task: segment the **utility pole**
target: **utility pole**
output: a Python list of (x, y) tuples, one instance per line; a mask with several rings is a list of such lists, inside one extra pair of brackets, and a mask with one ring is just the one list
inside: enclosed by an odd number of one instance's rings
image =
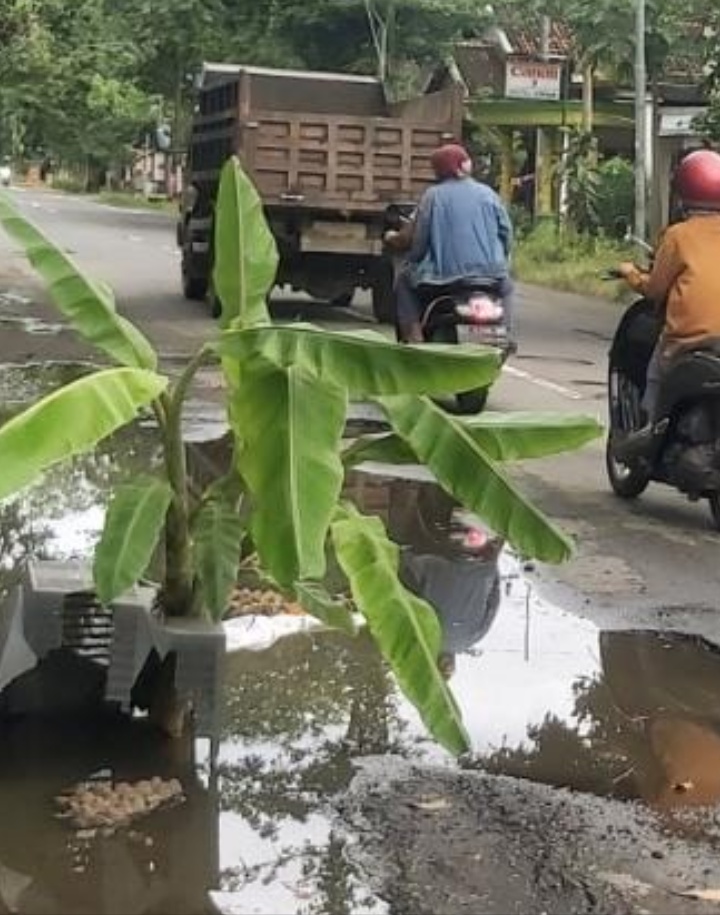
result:
[(541, 34), (540, 53), (541, 59), (545, 61), (549, 59), (550, 46), (551, 24), (551, 18), (547, 15), (543, 15), (541, 22)]
[[(550, 150), (546, 128), (539, 126), (536, 131), (535, 193), (535, 217), (548, 215), (544, 212), (545, 183), (548, 179)], [(551, 18), (544, 14), (541, 19), (541, 27), (539, 57), (544, 62), (548, 61), (550, 53)]]
[(647, 73), (646, 46), (646, 0), (635, 0), (635, 208), (634, 231), (637, 237), (645, 240), (647, 228)]

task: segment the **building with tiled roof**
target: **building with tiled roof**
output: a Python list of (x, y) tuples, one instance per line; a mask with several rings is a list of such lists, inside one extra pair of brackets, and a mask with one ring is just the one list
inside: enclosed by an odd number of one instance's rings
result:
[[(542, 17), (513, 20), (505, 18), (478, 38), (457, 42), (450, 60), (433, 74), (427, 88), (438, 89), (450, 82), (461, 85), (465, 92), (467, 117), (478, 127), (490, 127), (502, 138), (503, 156), (501, 186), (506, 196), (511, 185), (513, 137), (520, 131), (529, 150), (529, 161), (535, 172), (539, 211), (550, 212), (558, 204), (552, 186), (552, 168), (533, 152), (537, 131), (543, 131), (551, 140), (550, 162), (557, 160), (563, 134), (584, 124), (583, 81), (577, 44), (567, 22), (551, 20), (546, 55), (541, 55)], [(655, 165), (655, 189), (651, 197), (653, 227), (662, 224), (668, 213), (669, 174), (678, 156), (701, 140), (696, 131), (697, 118), (706, 110), (708, 89), (704, 55), (709, 25), (694, 18), (680, 34), (663, 60), (662, 71), (651, 79), (652, 97), (648, 97), (647, 159)], [(591, 121), (602, 152), (632, 157), (635, 144), (635, 114), (632, 79), (632, 60), (623, 74), (604, 71), (595, 75)], [(650, 48), (651, 59), (658, 48)]]

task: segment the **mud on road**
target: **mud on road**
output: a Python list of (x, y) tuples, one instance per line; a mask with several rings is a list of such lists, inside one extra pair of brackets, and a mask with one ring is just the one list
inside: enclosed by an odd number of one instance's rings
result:
[(720, 898), (720, 860), (693, 841), (690, 823), (684, 837), (660, 830), (650, 814), (634, 805), (608, 801), (511, 778), (416, 767), (380, 758), (368, 761), (338, 809), (353, 838), (351, 857), (359, 861), (378, 894), (389, 902), (394, 915), (493, 915), (500, 912), (512, 915), (578, 913), (658, 913), (668, 914), (720, 912), (719, 903), (691, 897), (705, 893)]

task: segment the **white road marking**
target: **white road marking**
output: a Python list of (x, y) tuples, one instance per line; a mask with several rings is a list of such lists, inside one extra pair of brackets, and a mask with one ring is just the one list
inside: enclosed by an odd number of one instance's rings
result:
[(576, 401), (583, 399), (583, 395), (579, 392), (552, 381), (539, 377), (510, 365), (503, 366), (503, 372), (511, 376), (535, 385), (558, 394), (568, 399)]
[(143, 237), (139, 235), (133, 234), (129, 234), (127, 237), (130, 241), (138, 243), (142, 243), (143, 241)]

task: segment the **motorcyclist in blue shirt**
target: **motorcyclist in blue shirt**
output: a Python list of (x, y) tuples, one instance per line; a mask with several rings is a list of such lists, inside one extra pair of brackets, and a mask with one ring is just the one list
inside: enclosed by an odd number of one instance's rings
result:
[[(508, 332), (512, 334), (512, 287), (509, 265), (513, 236), (512, 225), (504, 205), (494, 190), (472, 178), (472, 161), (467, 151), (458, 144), (447, 144), (437, 149), (430, 160), (437, 180), (421, 198), (415, 218), (404, 239), (409, 248), (404, 266), (396, 279), (396, 302), (399, 336), (405, 342), (423, 342), (421, 319), (425, 304), (443, 289), (462, 281), (467, 283), (493, 281), (504, 301)], [(388, 233), (385, 240), (396, 249), (403, 246), (402, 233)]]

